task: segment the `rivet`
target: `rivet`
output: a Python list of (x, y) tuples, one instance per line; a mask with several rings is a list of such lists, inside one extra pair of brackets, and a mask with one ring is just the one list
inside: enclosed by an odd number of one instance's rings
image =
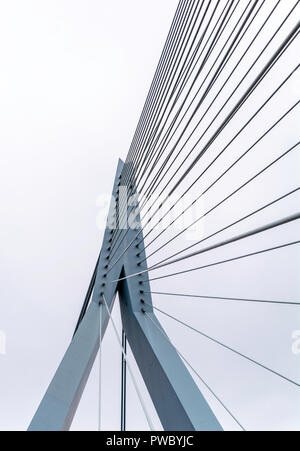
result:
[(144, 292), (144, 290), (140, 290), (140, 294), (143, 294)]
[(140, 302), (144, 304), (145, 303), (144, 299), (141, 299)]
[(145, 315), (146, 312), (144, 308), (141, 309), (142, 313), (144, 313)]

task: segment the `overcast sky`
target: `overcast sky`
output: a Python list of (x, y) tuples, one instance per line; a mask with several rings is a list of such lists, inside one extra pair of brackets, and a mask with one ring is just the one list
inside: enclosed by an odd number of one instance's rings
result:
[[(97, 219), (101, 213), (102, 195), (110, 193), (119, 156), (125, 158), (177, 5), (177, 0), (117, 0), (108, 2), (103, 0), (0, 0), (0, 185), (1, 207), (0, 243), (0, 430), (26, 430), (31, 419), (70, 341), (101, 244), (102, 234)], [(159, 318), (174, 342), (248, 429), (300, 429), (300, 393), (298, 388), (205, 341), (190, 331), (158, 314)], [(292, 345), (300, 328), (299, 307), (212, 302), (153, 296), (154, 304), (295, 380), (300, 381), (300, 354), (293, 353)], [(218, 267), (185, 276), (154, 281), (151, 289), (159, 291), (293, 301), (300, 302), (299, 251), (298, 246), (274, 254), (232, 264), (222, 270)], [(218, 229), (299, 185), (299, 149), (238, 197), (205, 222), (203, 232)], [(299, 108), (270, 136), (206, 198), (201, 208), (208, 208), (299, 140)], [(118, 430), (120, 423), (120, 350), (109, 327), (104, 340), (103, 387), (103, 430)], [(172, 264), (172, 272), (299, 239), (299, 224), (290, 224), (282, 228), (231, 246), (230, 250), (220, 250), (190, 263)], [(296, 75), (232, 150), (231, 158), (262, 132), (296, 101), (300, 78)], [(72, 426), (73, 430), (97, 430), (98, 368), (96, 362)], [(296, 195), (224, 235), (222, 239), (299, 211), (300, 196)], [(292, 46), (282, 63), (259, 90), (250, 106), (253, 111), (294, 67), (297, 55), (296, 46)], [(129, 379), (127, 421), (128, 429), (147, 429), (147, 423)], [(236, 430), (236, 425), (205, 389), (199, 385), (224, 428)], [(186, 237), (150, 258), (153, 264), (185, 246), (190, 237)], [(266, 33), (272, 32), (295, 2), (285, 0)], [(161, 426), (136, 367), (136, 375), (157, 429)], [(272, 54), (297, 20), (294, 14), (267, 55)], [(224, 157), (204, 182), (206, 186), (231, 160)], [(246, 107), (233, 124), (234, 128), (250, 114)], [(120, 328), (118, 306), (116, 302), (114, 316)], [(170, 271), (161, 269), (160, 276)], [(158, 239), (152, 250), (159, 247)]]

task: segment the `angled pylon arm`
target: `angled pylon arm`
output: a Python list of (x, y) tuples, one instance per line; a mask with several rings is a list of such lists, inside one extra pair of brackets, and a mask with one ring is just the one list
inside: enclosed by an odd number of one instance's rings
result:
[[(100, 294), (105, 287), (106, 299), (111, 311), (116, 293), (117, 283), (110, 283), (105, 280), (103, 270), (107, 263), (107, 250), (112, 233), (108, 222), (112, 220), (115, 200), (117, 194), (119, 179), (124, 163), (119, 159), (113, 190), (113, 196), (99, 260), (97, 267), (97, 272), (92, 299), (89, 305), (85, 301), (76, 332), (41, 402), (29, 426), (28, 431), (60, 431), (69, 430), (99, 348), (99, 308)], [(103, 308), (102, 321), (102, 335), (103, 337), (109, 320), (107, 312)], [(111, 276), (115, 279), (119, 277), (122, 266), (121, 261), (111, 272)]]
[[(142, 272), (148, 269), (143, 243), (137, 248), (134, 241), (135, 237), (140, 228), (134, 230), (129, 230), (125, 246), (129, 248), (123, 258), (123, 266), (122, 277), (142, 271), (140, 275), (120, 281), (118, 288), (123, 328), (144, 381), (161, 422), (164, 430), (186, 430), (219, 431), (223, 429), (176, 351), (168, 339), (164, 334), (164, 330), (153, 312), (152, 305), (151, 290), (147, 272)], [(142, 230), (136, 243), (143, 239)], [(137, 223), (139, 224), (141, 218), (137, 214)], [(128, 247), (132, 241), (132, 245)]]

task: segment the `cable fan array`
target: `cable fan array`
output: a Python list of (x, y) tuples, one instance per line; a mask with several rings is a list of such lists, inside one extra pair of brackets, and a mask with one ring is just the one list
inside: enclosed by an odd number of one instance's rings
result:
[[(156, 287), (151, 294), (171, 306), (178, 297), (186, 307), (188, 299), (204, 307), (213, 302), (215, 306), (226, 305), (276, 305), (278, 309), (299, 309), (300, 299), (290, 299), (288, 271), (280, 284), (287, 294), (286, 299), (273, 298), (273, 291), (265, 298), (268, 288), (264, 286), (261, 294), (254, 296), (234, 294), (243, 287), (234, 281), (237, 266), (248, 262), (252, 282), (264, 264), (261, 259), (271, 258), (274, 265), (289, 259), (294, 266), (299, 255), (300, 179), (299, 99), (296, 95), (299, 78), (299, 1), (233, 0), (180, 0), (131, 144), (119, 183), (126, 188), (126, 207), (118, 210), (118, 223), (128, 223), (128, 214), (141, 218), (133, 239), (127, 240), (130, 227), (117, 227), (112, 231), (107, 270), (107, 275), (132, 246), (136, 248), (137, 258), (145, 250), (148, 257), (139, 259), (136, 271), (117, 280), (137, 277), (142, 273), (149, 273), (149, 279)], [(297, 380), (218, 338), (155, 305), (154, 310), (205, 339), (287, 382), (298, 390), (300, 385)], [(189, 369), (211, 393), (242, 430), (246, 430), (240, 420), (165, 333), (160, 332), (170, 341)], [(214, 286), (205, 283), (203, 274), (214, 269)], [(225, 278), (232, 281), (223, 293), (219, 291)], [(145, 271), (139, 271), (139, 265), (147, 259), (148, 266)], [(97, 266), (87, 296), (87, 301), (92, 292)], [(126, 354), (125, 344), (118, 338), (122, 353)], [(151, 429), (151, 422), (147, 408), (142, 404)], [(192, 293), (185, 292), (183, 287), (193, 285)], [(124, 251), (117, 252), (125, 241)], [(152, 322), (151, 317), (145, 310), (145, 316)], [(194, 232), (195, 238), (186, 238)], [(205, 291), (196, 291), (204, 286)]]

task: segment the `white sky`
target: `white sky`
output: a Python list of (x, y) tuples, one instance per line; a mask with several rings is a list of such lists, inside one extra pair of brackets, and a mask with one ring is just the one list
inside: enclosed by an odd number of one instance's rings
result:
[[(81, 1), (77, 0), (1, 0), (0, 5), (0, 193), (1, 198), (0, 259), (0, 337), (6, 336), (6, 354), (0, 354), (0, 430), (25, 430), (31, 419), (70, 341), (101, 244), (102, 233), (97, 226), (101, 194), (110, 192), (118, 158), (125, 158), (177, 4), (176, 0)], [(183, 353), (212, 385), (248, 429), (299, 429), (299, 390), (217, 348), (158, 314), (160, 320)], [(298, 381), (300, 356), (292, 353), (292, 333), (300, 328), (299, 308), (287, 307), (212, 303), (200, 304), (193, 300), (161, 298), (153, 300), (162, 308)], [(236, 263), (221, 272), (218, 268), (184, 278), (173, 278), (153, 283), (153, 290), (300, 301), (299, 268), (299, 248), (281, 252), (279, 259), (269, 255), (251, 262)], [(231, 204), (231, 209), (224, 209), (205, 223), (205, 230), (214, 229), (248, 212), (299, 185), (299, 157), (297, 152)], [(205, 208), (229, 192), (298, 140), (299, 110), (258, 148), (254, 154), (205, 200)], [(103, 429), (119, 429), (120, 351), (110, 328), (104, 341)], [(230, 251), (218, 251), (198, 263), (214, 261), (248, 252), (299, 238), (299, 225), (288, 225), (282, 230), (232, 246)], [(234, 148), (231, 155), (235, 154), (257, 136), (296, 101), (297, 80), (293, 79), (286, 89)], [(92, 430), (97, 428), (97, 365), (95, 365), (72, 426), (73, 430)], [(299, 195), (228, 234), (239, 233), (295, 212), (299, 209)], [(292, 48), (283, 63), (256, 95), (252, 111), (296, 64), (296, 49)], [(128, 391), (128, 429), (145, 429), (147, 425), (130, 381)], [(208, 399), (224, 428), (234, 429), (235, 425), (209, 395)], [(181, 241), (153, 257), (150, 263), (155, 263), (186, 245)], [(286, 0), (273, 25), (277, 24), (295, 2)], [(270, 56), (294, 24), (293, 17), (270, 51)], [(158, 429), (160, 425), (139, 377), (141, 387)], [(172, 266), (174, 271), (195, 265), (190, 263)], [(234, 126), (250, 113), (242, 110)], [(220, 171), (225, 160), (221, 160), (215, 171)], [(114, 313), (119, 325), (118, 307)]]

